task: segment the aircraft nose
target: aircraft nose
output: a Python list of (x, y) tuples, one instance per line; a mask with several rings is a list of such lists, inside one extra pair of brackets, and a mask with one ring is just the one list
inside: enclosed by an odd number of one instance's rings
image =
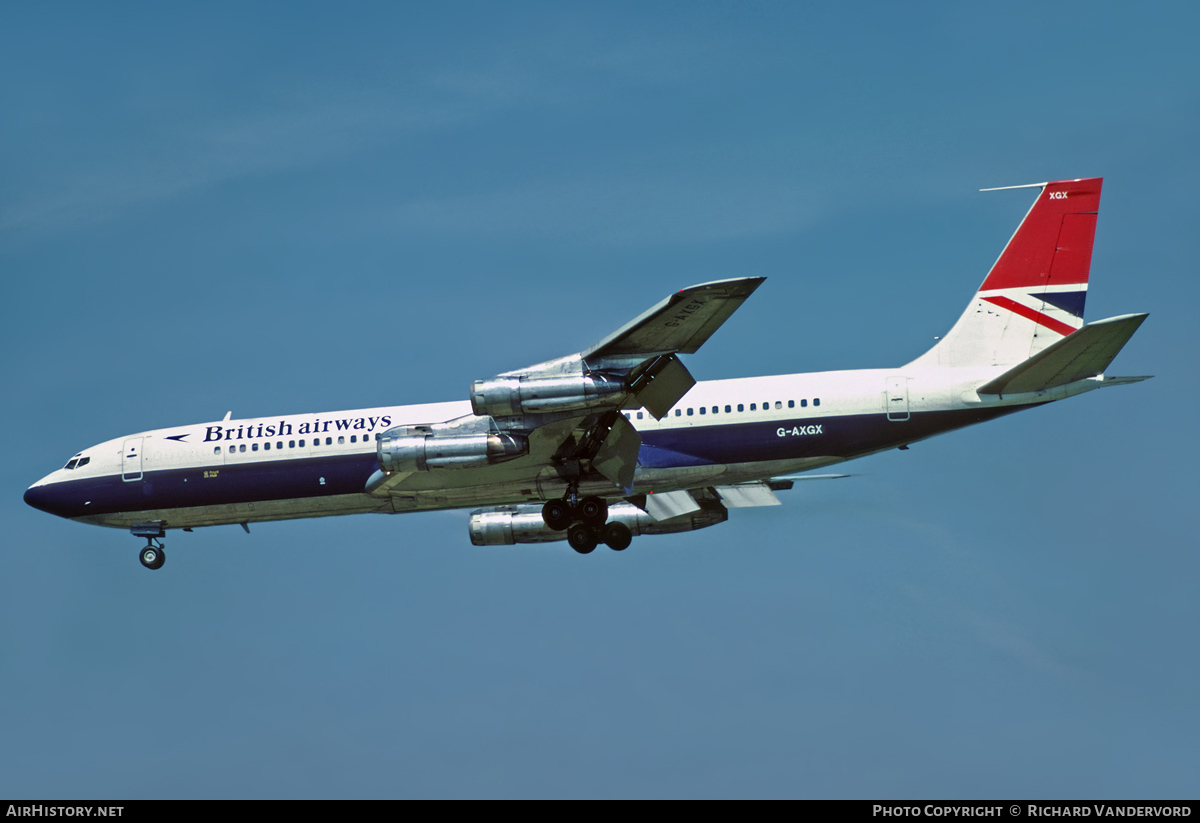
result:
[(61, 495), (56, 493), (55, 484), (45, 483), (47, 484), (37, 484), (28, 488), (24, 495), (24, 501), (29, 505), (37, 509), (60, 516), (66, 516)]

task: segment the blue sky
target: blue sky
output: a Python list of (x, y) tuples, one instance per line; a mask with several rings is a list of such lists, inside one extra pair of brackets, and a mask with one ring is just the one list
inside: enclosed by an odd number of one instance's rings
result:
[[(0, 797), (634, 796), (967, 797), (1195, 797), (1200, 772), (1197, 637), (1197, 348), (1194, 323), (1200, 84), (1194, 5), (758, 4), (206, 4), (203, 8), (29, 4), (0, 9), (0, 281), (9, 458), (0, 468), (7, 535), (0, 565)], [(779, 508), (738, 511), (722, 526), (579, 557), (564, 546), (471, 547), (464, 513), (323, 519), (171, 535), (166, 569), (146, 573), (129, 534), (60, 521), (23, 505), (23, 489), (85, 446), (128, 432), (213, 419), (465, 398), (469, 381), (581, 349), (680, 286), (723, 277), (764, 274), (770, 279), (687, 365), (699, 378), (900, 365), (950, 327), (1030, 203), (1028, 191), (979, 194), (976, 189), (1079, 176), (1105, 176), (1087, 317), (1152, 312), (1110, 372), (1157, 375), (1153, 381), (1066, 401), (853, 464), (854, 479), (800, 485)]]

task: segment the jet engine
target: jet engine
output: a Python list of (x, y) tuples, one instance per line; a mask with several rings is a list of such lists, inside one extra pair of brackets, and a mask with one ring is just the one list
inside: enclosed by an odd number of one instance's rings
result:
[[(520, 504), (473, 511), (468, 522), (472, 544), (477, 545), (511, 545), (519, 543), (539, 543), (565, 540), (568, 532), (551, 530), (543, 522), (540, 504)], [(689, 531), (713, 526), (728, 519), (728, 510), (718, 501), (700, 501), (700, 510), (666, 521), (656, 521), (644, 511), (627, 502), (610, 503), (608, 511), (608, 521), (624, 523), (633, 535), (665, 534)]]
[(585, 373), (545, 376), (528, 375), (500, 377), (475, 381), (472, 385), (470, 396), (474, 414), (504, 417), (530, 413), (542, 413), (571, 411), (616, 405), (627, 391), (624, 380), (616, 379), (600, 373)]
[(529, 443), (526, 435), (493, 430), (467, 433), (440, 432), (436, 426), (400, 426), (383, 433), (377, 441), (377, 451), (380, 467), (385, 473), (423, 471), (446, 468), (473, 467), (504, 462), (529, 453)]

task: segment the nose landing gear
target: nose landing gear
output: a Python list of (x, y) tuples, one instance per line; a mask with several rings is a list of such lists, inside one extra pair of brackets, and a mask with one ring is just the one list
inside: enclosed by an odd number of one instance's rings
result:
[(139, 555), (140, 562), (147, 568), (152, 570), (156, 570), (162, 567), (165, 562), (165, 555), (163, 543), (150, 538), (147, 546), (142, 549)]
[(164, 544), (158, 539), (165, 536), (164, 523), (160, 521), (146, 523), (136, 523), (131, 529), (131, 533), (137, 537), (143, 537), (147, 538), (147, 545), (139, 552), (139, 559), (143, 566), (152, 570), (156, 570), (162, 567), (165, 562)]

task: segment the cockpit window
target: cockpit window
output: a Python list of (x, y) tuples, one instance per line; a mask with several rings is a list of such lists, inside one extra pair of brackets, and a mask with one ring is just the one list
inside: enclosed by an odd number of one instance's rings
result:
[(90, 462), (90, 457), (83, 457), (79, 459), (76, 468), (82, 467), (86, 465)]
[(66, 469), (72, 470), (87, 464), (90, 460), (90, 457), (83, 457), (76, 455), (63, 467)]

